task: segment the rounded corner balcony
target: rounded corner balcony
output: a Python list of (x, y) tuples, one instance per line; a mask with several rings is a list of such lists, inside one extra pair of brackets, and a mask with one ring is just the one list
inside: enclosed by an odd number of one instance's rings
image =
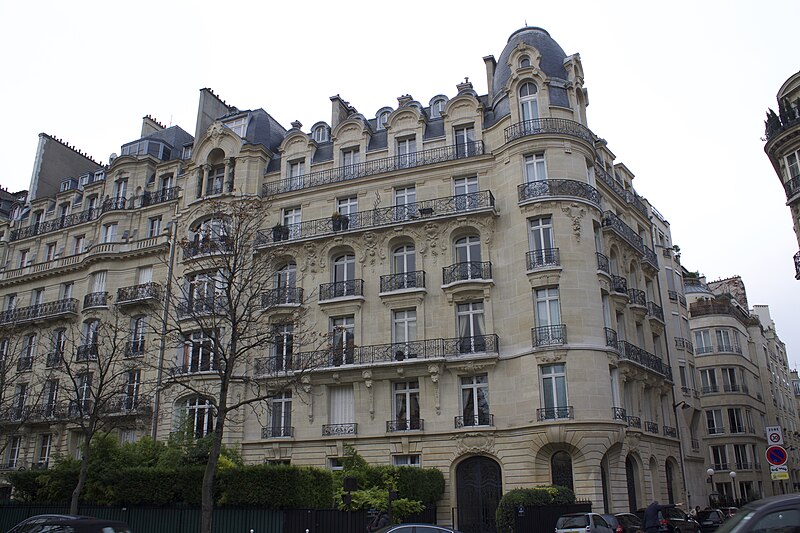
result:
[(160, 284), (153, 282), (118, 288), (117, 293), (116, 302), (118, 306), (132, 306), (138, 304), (148, 304), (155, 303), (161, 300), (162, 292), (162, 288)]
[(17, 325), (22, 326), (50, 319), (64, 318), (77, 315), (78, 311), (78, 300), (75, 298), (68, 298), (59, 300), (0, 312), (0, 325), (5, 326)]
[(531, 332), (532, 336), (532, 344), (533, 348), (551, 348), (555, 346), (563, 346), (567, 344), (567, 326), (564, 324), (557, 324), (555, 325), (537, 326), (532, 328)]
[(83, 303), (83, 310), (93, 309), (100, 308), (108, 308), (108, 303), (109, 297), (108, 292), (104, 291), (99, 292), (95, 292), (87, 294), (84, 298)]
[(582, 201), (600, 209), (601, 201), (601, 197), (596, 188), (586, 183), (574, 180), (566, 179), (546, 179), (533, 181), (518, 185), (518, 200), (520, 205), (523, 205), (544, 200), (562, 199), (577, 200)]
[(800, 280), (800, 251), (793, 256), (796, 274), (795, 279)]
[(504, 130), (504, 134), (505, 142), (507, 143), (517, 139), (535, 135), (564, 135), (577, 138), (593, 145), (595, 137), (593, 133), (585, 126), (575, 121), (559, 118), (539, 118), (520, 122), (508, 127)]
[(184, 260), (188, 260), (206, 256), (229, 253), (233, 251), (233, 243), (231, 239), (222, 235), (221, 237), (211, 237), (194, 240), (183, 245), (183, 256)]

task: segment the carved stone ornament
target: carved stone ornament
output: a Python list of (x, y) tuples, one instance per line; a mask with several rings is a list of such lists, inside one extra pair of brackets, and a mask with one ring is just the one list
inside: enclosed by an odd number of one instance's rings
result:
[(301, 381), (302, 387), (307, 396), (307, 414), (309, 423), (313, 423), (313, 400), (312, 387), (311, 383), (310, 376), (306, 375), (301, 377)]
[(472, 432), (470, 433), (462, 433), (451, 436), (451, 439), (455, 440), (455, 457), (470, 454), (482, 454), (495, 455), (495, 434), (486, 432)]
[(582, 219), (586, 213), (586, 209), (575, 203), (562, 207), (562, 211), (566, 215), (571, 218), (573, 230), (577, 242), (580, 243), (581, 239), (581, 223)]
[(207, 135), (210, 139), (214, 147), (219, 147), (222, 141), (222, 138), (225, 133), (225, 128), (221, 122), (214, 122), (207, 131)]
[(439, 366), (435, 364), (428, 365), (428, 371), (433, 385), (434, 393), (435, 408), (437, 415), (441, 415), (440, 394), (439, 379), (441, 370)]
[(495, 366), (495, 361), (484, 361), (477, 363), (474, 361), (470, 361), (465, 364), (457, 364), (450, 367), (457, 372), (468, 374), (472, 374), (476, 373), (481, 372)]
[(364, 370), (362, 373), (362, 378), (364, 379), (364, 383), (367, 389), (368, 393), (370, 419), (374, 420), (375, 409), (374, 408), (374, 393), (372, 377), (372, 370)]
[(628, 443), (628, 447), (629, 453), (638, 451), (639, 449), (641, 438), (641, 433), (628, 432), (626, 438)]
[(542, 364), (552, 364), (564, 362), (566, 359), (567, 350), (549, 350), (539, 353), (537, 353), (536, 356), (537, 363)]
[(447, 246), (440, 239), (439, 225), (433, 222), (429, 222), (425, 224), (424, 229), (425, 238), (421, 241), (420, 254), (423, 255), (430, 253), (431, 256), (436, 257), (441, 253), (444, 255), (447, 250)]
[(378, 236), (373, 232), (368, 232), (363, 235), (363, 242), (362, 240), (363, 249), (359, 256), (359, 262), (363, 265), (369, 264), (374, 273), (377, 260), (382, 265), (385, 259), (384, 245), (385, 237), (380, 240), (380, 247)]
[(309, 271), (312, 273), (316, 273), (318, 268), (317, 259), (317, 252), (315, 244), (308, 242), (303, 245), (304, 256), (304, 260), (299, 268), (301, 272)]

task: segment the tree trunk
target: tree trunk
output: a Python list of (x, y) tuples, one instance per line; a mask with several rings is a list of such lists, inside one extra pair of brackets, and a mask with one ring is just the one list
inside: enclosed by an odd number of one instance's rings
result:
[(213, 490), (216, 471), (221, 451), (222, 438), (224, 433), (224, 423), (226, 414), (220, 410), (218, 414), (216, 427), (214, 428), (212, 444), (202, 483), (201, 529), (201, 533), (212, 533), (212, 527), (214, 500)]
[(87, 436), (84, 440), (84, 446), (78, 480), (76, 486), (73, 491), (70, 503), (70, 514), (77, 515), (78, 511), (79, 498), (85, 484), (87, 478), (89, 465), (90, 447), (91, 437)]

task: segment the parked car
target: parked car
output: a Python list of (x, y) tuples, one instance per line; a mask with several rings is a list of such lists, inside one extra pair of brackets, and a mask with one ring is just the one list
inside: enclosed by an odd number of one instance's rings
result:
[(37, 533), (45, 531), (53, 533), (131, 533), (129, 526), (123, 522), (100, 519), (84, 516), (48, 514), (50, 515), (36, 515), (21, 522), (12, 528), (8, 533)]
[[(660, 533), (702, 533), (700, 526), (694, 519), (682, 510), (674, 507), (659, 511), (659, 521), (660, 525), (659, 529)], [(645, 509), (638, 509), (635, 514), (643, 521), (644, 517)]]
[(618, 520), (615, 515), (607, 514), (602, 514), (600, 515), (612, 529), (616, 533), (624, 533), (624, 529)]
[(720, 509), (706, 509), (698, 512), (695, 519), (699, 524), (703, 533), (714, 531), (724, 522), (727, 517), (725, 515)]
[(737, 513), (738, 509), (737, 507), (719, 507), (718, 510), (720, 510), (724, 515), (726, 519), (729, 518)]
[(428, 524), (422, 524), (409, 523), (405, 524), (401, 524), (389, 526), (376, 531), (375, 533), (459, 533), (459, 532), (449, 528)]
[(615, 516), (623, 529), (623, 533), (636, 533), (643, 528), (642, 526), (643, 522), (638, 516), (632, 513), (619, 513), (615, 515)]
[(749, 503), (739, 509), (719, 527), (715, 533), (752, 533), (756, 532), (763, 533), (793, 532), (800, 531), (800, 494), (792, 494), (769, 497)]
[(573, 513), (564, 515), (558, 518), (555, 529), (555, 533), (616, 533), (615, 529), (611, 527), (601, 515), (596, 513)]

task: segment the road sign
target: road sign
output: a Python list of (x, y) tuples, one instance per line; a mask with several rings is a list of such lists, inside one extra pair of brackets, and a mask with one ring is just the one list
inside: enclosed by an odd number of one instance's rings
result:
[(774, 472), (770, 474), (773, 481), (784, 480), (788, 480), (789, 476), (788, 472)]
[(778, 472), (788, 472), (788, 466), (786, 465), (771, 465), (769, 470), (773, 473)]
[(787, 459), (787, 452), (782, 446), (774, 445), (768, 447), (765, 454), (767, 462), (771, 465), (782, 465), (786, 463)]
[(765, 428), (767, 436), (767, 439), (770, 445), (783, 445), (784, 443), (781, 426), (771, 426)]

